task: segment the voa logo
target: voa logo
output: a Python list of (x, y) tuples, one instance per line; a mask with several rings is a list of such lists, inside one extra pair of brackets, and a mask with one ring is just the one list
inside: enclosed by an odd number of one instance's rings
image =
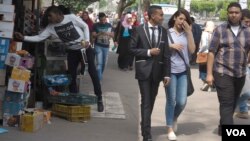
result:
[(227, 136), (246, 136), (246, 133), (244, 129), (226, 129)]

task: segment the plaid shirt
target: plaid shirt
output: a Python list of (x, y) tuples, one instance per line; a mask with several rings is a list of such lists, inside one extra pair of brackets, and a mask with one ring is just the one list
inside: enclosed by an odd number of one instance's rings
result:
[(215, 28), (211, 41), (209, 49), (209, 52), (213, 52), (215, 55), (213, 70), (213, 71), (224, 74), (234, 77), (241, 77), (245, 76), (246, 72), (247, 58), (250, 47), (250, 29), (243, 25), (240, 25), (240, 27), (237, 36), (235, 36), (231, 29), (230, 24), (226, 22)]

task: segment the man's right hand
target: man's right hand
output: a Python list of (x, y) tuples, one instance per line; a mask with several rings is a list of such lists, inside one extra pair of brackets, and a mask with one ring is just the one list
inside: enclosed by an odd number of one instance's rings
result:
[(160, 49), (158, 48), (152, 48), (151, 50), (150, 48), (150, 53), (152, 56), (156, 56), (160, 54)]
[(19, 32), (15, 32), (14, 34), (16, 38), (20, 40), (24, 40), (24, 36), (20, 33)]
[(207, 83), (210, 87), (211, 86), (213, 85), (213, 81), (214, 81), (213, 75), (209, 75), (209, 73), (206, 78)]

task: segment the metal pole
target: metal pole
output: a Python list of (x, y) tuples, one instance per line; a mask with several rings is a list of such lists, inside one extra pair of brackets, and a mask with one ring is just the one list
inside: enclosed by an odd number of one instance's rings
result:
[(181, 7), (181, 0), (178, 0), (178, 9), (182, 8)]
[(142, 4), (142, 0), (139, 0), (138, 8), (137, 19), (141, 24), (142, 11), (141, 4)]

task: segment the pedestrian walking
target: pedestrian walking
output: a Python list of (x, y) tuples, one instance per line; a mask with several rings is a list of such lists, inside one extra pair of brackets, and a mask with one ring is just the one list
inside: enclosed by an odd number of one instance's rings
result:
[[(213, 21), (208, 21), (205, 23), (205, 27), (203, 32), (202, 33), (201, 40), (200, 42), (198, 54), (201, 53), (203, 53), (207, 55), (208, 53), (209, 46), (211, 39), (213, 31), (215, 27), (215, 25)], [(203, 86), (201, 88), (202, 91), (211, 91), (213, 87), (208, 85), (206, 81), (207, 69), (207, 63), (202, 63), (197, 65), (199, 65), (199, 77), (203, 82)]]
[(186, 65), (190, 66), (189, 61), (190, 56), (195, 50), (195, 44), (192, 31), (192, 22), (189, 14), (187, 10), (183, 9), (178, 9), (172, 16), (169, 21), (168, 26), (169, 46), (171, 50), (171, 74), (170, 76), (171, 80), (169, 85), (165, 88), (167, 100), (165, 110), (166, 118), (167, 132), (167, 136), (169, 140), (177, 140), (176, 134), (175, 134), (177, 126), (177, 120), (180, 115), (184, 109), (186, 104), (187, 98), (187, 69)]
[(110, 43), (110, 39), (113, 38), (114, 34), (111, 24), (107, 22), (107, 17), (105, 13), (100, 12), (98, 16), (99, 20), (99, 22), (95, 23), (93, 29), (92, 35), (94, 39), (94, 46), (96, 54), (96, 59), (98, 76), (100, 81), (102, 81), (103, 77), (103, 73), (107, 62), (109, 49)]
[(197, 52), (198, 52), (201, 39), (202, 31), (201, 27), (195, 22), (195, 18), (193, 17), (191, 17), (192, 23), (192, 30), (194, 38), (195, 44), (195, 51), (191, 56), (190, 63), (191, 65), (195, 65), (196, 64)]
[(170, 53), (168, 45), (167, 37), (167, 33), (165, 29), (161, 25), (163, 18), (163, 12), (161, 6), (149, 6), (148, 13), (149, 21), (137, 27), (133, 33), (131, 39), (130, 46), (129, 46), (131, 54), (135, 56), (135, 77), (138, 81), (141, 95), (141, 132), (143, 137), (143, 141), (152, 141), (151, 130), (151, 116), (154, 105), (155, 99), (158, 92), (159, 83), (163, 80), (165, 87), (170, 81)]
[[(91, 35), (90, 36), (91, 45), (86, 49), (86, 54), (88, 62), (88, 64), (85, 64), (83, 61), (81, 64), (82, 68), (82, 72), (85, 72), (86, 66), (84, 65), (88, 65), (88, 67), (87, 69), (89, 74), (91, 78), (94, 89), (94, 91), (97, 96), (97, 108), (98, 112), (103, 112), (104, 108), (102, 97), (102, 91), (100, 82), (97, 71), (95, 63), (95, 51), (92, 46), (93, 42)], [(87, 11), (83, 11), (81, 19), (88, 25), (90, 33), (92, 33), (94, 24)]]
[[(249, 111), (248, 105), (248, 101), (250, 98), (250, 84), (249, 86), (250, 82), (250, 59), (248, 58), (249, 59), (248, 62), (247, 73), (246, 78), (247, 76), (246, 81), (241, 92), (240, 99), (239, 97), (238, 104), (239, 111), (236, 115), (236, 117), (240, 118), (247, 119), (249, 118), (248, 109)], [(249, 27), (250, 27), (250, 10), (246, 9), (243, 9), (242, 12), (242, 23)]]
[(210, 45), (209, 50), (207, 66), (207, 83), (210, 85), (214, 84), (216, 88), (219, 102), (219, 107), (220, 119), (218, 129), (218, 134), (221, 135), (221, 125), (233, 125), (234, 123), (233, 117), (238, 99), (245, 82), (246, 71), (248, 54), (250, 47), (249, 36), (250, 38), (250, 29), (245, 25), (241, 23), (242, 12), (242, 8), (238, 2), (231, 2), (227, 8), (227, 17), (228, 21), (216, 27), (213, 34)]
[(115, 35), (118, 35), (113, 39), (115, 39), (114, 42), (116, 42), (118, 45), (117, 51), (118, 55), (118, 65), (121, 70), (126, 71), (130, 69), (130, 61), (133, 59), (131, 55), (129, 54), (128, 50), (129, 50), (128, 48), (132, 32), (133, 28), (132, 27), (132, 16), (129, 12), (128, 14), (126, 14), (123, 21), (119, 25), (116, 30), (116, 32), (119, 32)]

